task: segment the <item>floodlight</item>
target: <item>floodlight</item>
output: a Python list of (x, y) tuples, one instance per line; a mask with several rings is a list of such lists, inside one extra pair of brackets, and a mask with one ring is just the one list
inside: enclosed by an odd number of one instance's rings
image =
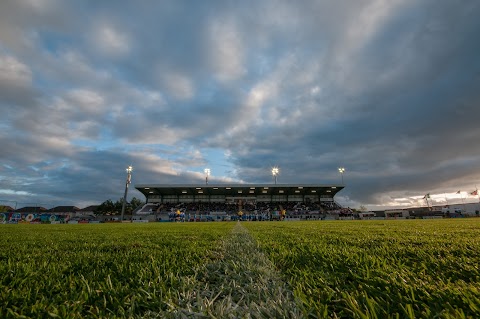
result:
[(208, 185), (208, 176), (210, 176), (211, 170), (208, 168), (206, 168), (205, 167), (204, 172), (206, 176), (205, 180), (207, 185)]
[(273, 167), (271, 171), (273, 176), (274, 176), (274, 183), (277, 184), (277, 176), (279, 173), (279, 168), (277, 167)]
[(343, 167), (339, 167), (338, 170), (340, 172), (342, 181), (342, 184), (344, 184), (343, 177), (344, 171), (345, 173), (345, 168)]

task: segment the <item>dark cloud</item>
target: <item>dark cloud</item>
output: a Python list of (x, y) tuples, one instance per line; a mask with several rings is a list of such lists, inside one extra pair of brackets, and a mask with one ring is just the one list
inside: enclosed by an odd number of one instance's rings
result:
[[(473, 189), (479, 182), (480, 154), (478, 150), (480, 86), (480, 45), (476, 38), (480, 30), (480, 5), (475, 1), (357, 1), (353, 3), (306, 1), (299, 3), (280, 1), (217, 2), (210, 4), (173, 1), (143, 1), (139, 3), (71, 2), (45, 0), (32, 2), (4, 1), (0, 4), (0, 118), (1, 137), (0, 198), (50, 204), (92, 204), (122, 196), (125, 166), (134, 165), (134, 183), (185, 183), (203, 181), (202, 168), (211, 163), (228, 168), (222, 176), (213, 169), (211, 179), (253, 182), (271, 182), (271, 166), (280, 166), (279, 181), (291, 183), (341, 183), (338, 166), (346, 167), (344, 178), (347, 186), (337, 197), (347, 205), (402, 205), (416, 202), (425, 193), (446, 193)], [(142, 196), (133, 190), (131, 196)]]

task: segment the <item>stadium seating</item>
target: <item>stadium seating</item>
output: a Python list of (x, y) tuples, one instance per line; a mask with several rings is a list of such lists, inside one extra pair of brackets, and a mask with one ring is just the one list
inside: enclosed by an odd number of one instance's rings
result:
[(184, 203), (146, 203), (141, 209), (137, 211), (136, 215), (154, 215), (156, 221), (204, 221), (235, 220), (239, 219), (248, 220), (264, 220), (279, 219), (283, 211), (282, 219), (295, 220), (349, 219), (353, 218), (353, 211), (349, 208), (343, 208), (338, 203), (334, 202), (263, 202), (227, 203), (220, 203), (216, 202), (208, 203), (204, 202)]

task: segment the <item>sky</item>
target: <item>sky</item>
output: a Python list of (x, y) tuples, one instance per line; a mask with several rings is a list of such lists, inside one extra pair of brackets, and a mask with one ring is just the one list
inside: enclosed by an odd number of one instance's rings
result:
[[(123, 1), (1, 0), (0, 8), (0, 204), (21, 207), (38, 205), (48, 208), (60, 205), (88, 206), (123, 197), (127, 166), (133, 165), (132, 184), (175, 184), (204, 183), (204, 168), (211, 168), (210, 183), (273, 183), (272, 167), (279, 167), (278, 184), (342, 184), (346, 186), (335, 198), (344, 206), (375, 208), (426, 205), (422, 198), (429, 192), (433, 204), (480, 200), (470, 194), (480, 185), (480, 2), (475, 0), (427, 0), (283, 1), (279, 0), (211, 1)], [(131, 186), (128, 197), (145, 198)], [(343, 175), (337, 170), (345, 167)]]

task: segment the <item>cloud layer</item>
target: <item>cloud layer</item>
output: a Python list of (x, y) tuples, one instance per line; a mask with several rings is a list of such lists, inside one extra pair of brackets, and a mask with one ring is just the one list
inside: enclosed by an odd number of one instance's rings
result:
[[(0, 123), (1, 133), (0, 200), (18, 202), (18, 206), (36, 203), (49, 207), (62, 204), (87, 205), (122, 197), (126, 166), (134, 165), (133, 183), (200, 183), (204, 179), (203, 169), (208, 166), (212, 171), (211, 181), (271, 183), (270, 167), (280, 167), (279, 183), (340, 183), (339, 165), (346, 168), (343, 178), (347, 186), (337, 197), (345, 206), (416, 205), (425, 193), (439, 194), (438, 203), (444, 201), (444, 193), (473, 191), (480, 182), (480, 124), (480, 42), (476, 40), (480, 30), (480, 4), (476, 1), (394, 1), (368, 0), (345, 3), (334, 1), (259, 1), (194, 3), (181, 1), (98, 2), (42, 0), (0, 2)], [(142, 197), (137, 191), (129, 195)]]

